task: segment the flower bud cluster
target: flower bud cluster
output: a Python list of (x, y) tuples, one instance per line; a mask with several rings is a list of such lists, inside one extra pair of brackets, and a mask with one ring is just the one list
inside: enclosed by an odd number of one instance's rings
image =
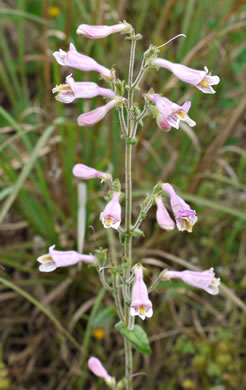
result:
[[(196, 211), (191, 209), (189, 205), (179, 196), (176, 193), (174, 189), (171, 184), (167, 183), (162, 185), (162, 190), (169, 195), (171, 208), (176, 222), (176, 225), (179, 231), (185, 231), (192, 232), (193, 225), (197, 222), (198, 218), (196, 215)], [(159, 225), (162, 229), (169, 230), (174, 230), (175, 224), (171, 218), (160, 196), (156, 196), (155, 199), (157, 207), (156, 217)]]

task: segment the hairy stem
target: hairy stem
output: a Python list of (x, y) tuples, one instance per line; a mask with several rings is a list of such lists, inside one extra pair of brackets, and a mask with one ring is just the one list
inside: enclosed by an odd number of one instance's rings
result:
[(115, 273), (113, 277), (114, 295), (115, 303), (118, 315), (119, 315), (120, 320), (124, 322), (124, 317), (122, 309), (120, 297), (119, 293), (119, 289), (117, 285), (117, 276)]
[[(132, 145), (125, 139), (125, 190), (126, 194), (125, 213), (125, 230), (126, 234), (125, 245), (125, 257), (127, 261), (128, 267), (128, 273), (125, 275), (127, 279), (129, 276), (130, 270), (132, 263), (132, 238), (130, 232), (131, 232), (132, 206), (132, 149), (133, 145)], [(134, 91), (132, 87), (133, 81), (133, 76), (135, 56), (136, 42), (134, 38), (131, 41), (131, 47), (129, 67), (128, 84), (129, 84), (128, 99), (128, 106), (127, 129), (127, 134), (130, 139), (134, 130), (135, 124), (134, 120), (130, 119), (130, 114), (133, 107)], [(132, 347), (130, 342), (126, 338), (124, 342), (125, 348), (125, 365), (126, 387), (127, 390), (132, 390)], [(125, 301), (125, 323), (128, 328), (131, 326), (129, 307)]]
[(127, 136), (127, 130), (125, 122), (124, 113), (124, 107), (121, 105), (118, 109), (118, 114), (120, 122), (121, 129), (124, 135)]
[(146, 70), (147, 70), (147, 67), (145, 65), (145, 59), (143, 59), (140, 70), (133, 84), (134, 89), (136, 86), (137, 88), (142, 79)]

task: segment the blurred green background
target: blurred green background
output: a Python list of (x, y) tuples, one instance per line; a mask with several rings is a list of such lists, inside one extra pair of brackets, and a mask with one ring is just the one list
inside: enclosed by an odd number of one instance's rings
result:
[[(92, 128), (77, 128), (76, 116), (103, 103), (102, 99), (82, 100), (66, 106), (56, 101), (51, 93), (52, 87), (64, 81), (70, 70), (58, 66), (51, 53), (60, 48), (67, 50), (69, 42), (74, 42), (78, 50), (94, 58), (106, 67), (115, 66), (118, 78), (126, 78), (129, 54), (129, 42), (119, 33), (95, 42), (75, 35), (78, 24), (113, 24), (125, 19), (135, 27), (137, 33), (143, 34), (143, 39), (137, 42), (136, 69), (140, 64), (143, 52), (151, 43), (159, 45), (179, 33), (186, 33), (187, 39), (181, 38), (161, 49), (161, 56), (202, 70), (205, 65), (222, 79), (214, 95), (207, 95), (175, 79), (165, 69), (148, 71), (142, 83), (144, 93), (151, 87), (176, 102), (192, 101), (190, 116), (198, 125), (192, 129), (186, 127), (166, 133), (158, 129), (154, 120), (148, 116), (138, 134), (138, 142), (134, 154), (134, 216), (138, 213), (140, 201), (158, 180), (169, 181), (180, 189), (180, 193), (198, 212), (199, 220), (192, 234), (175, 231), (167, 233), (157, 228), (154, 206), (142, 226), (146, 237), (134, 240), (134, 259), (148, 265), (147, 284), (164, 267), (179, 269), (198, 267), (207, 269), (213, 266), (227, 288), (223, 287), (219, 296), (214, 297), (180, 283), (164, 283), (151, 295), (155, 310), (153, 318), (143, 324), (150, 338), (153, 355), (143, 358), (137, 351), (134, 355), (134, 372), (145, 373), (134, 379), (135, 389), (178, 390), (246, 390), (246, 341), (245, 269), (246, 232), (245, 228), (246, 212), (246, 124), (245, 120), (246, 104), (246, 6), (244, 0), (147, 0), (143, 1), (115, 0), (72, 0), (68, 1), (36, 0), (1, 0), (0, 5), (0, 183), (0, 266), (0, 390), (102, 389), (104, 384), (87, 372), (86, 364), (88, 355), (98, 356), (111, 374), (119, 378), (124, 374), (122, 340), (113, 325), (117, 322), (111, 297), (102, 290), (95, 269), (85, 267), (59, 270), (51, 274), (40, 274), (36, 260), (53, 242), (61, 249), (76, 249), (78, 207), (77, 184), (71, 174), (74, 163), (82, 162), (101, 170), (108, 170), (123, 181), (123, 164), (124, 152), (116, 111)], [(87, 254), (102, 245), (118, 250), (116, 235), (103, 229), (97, 217), (104, 206), (105, 189), (92, 180), (87, 187), (86, 220), (80, 219), (80, 229), (86, 227), (84, 249)], [(76, 80), (99, 82), (98, 73), (73, 71)], [(83, 208), (84, 191), (78, 205)]]

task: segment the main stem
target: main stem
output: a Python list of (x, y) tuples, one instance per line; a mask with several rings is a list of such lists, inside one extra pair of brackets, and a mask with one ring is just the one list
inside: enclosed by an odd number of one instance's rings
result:
[[(128, 271), (125, 277), (128, 277), (129, 273), (132, 263), (132, 237), (130, 233), (131, 229), (132, 219), (131, 221), (132, 213), (132, 149), (133, 145), (129, 143), (129, 139), (132, 137), (134, 128), (134, 121), (130, 119), (129, 113), (128, 111), (127, 124), (127, 132), (128, 140), (126, 137), (125, 144), (125, 190), (126, 194), (125, 213), (125, 229), (126, 233), (125, 244), (125, 256), (127, 263), (128, 267)], [(128, 85), (129, 83), (128, 102), (128, 107), (129, 111), (133, 109), (133, 103), (134, 91), (132, 87), (133, 83), (133, 75), (135, 56), (136, 40), (133, 38), (131, 42), (131, 49), (129, 66)], [(125, 365), (126, 387), (127, 390), (132, 390), (132, 347), (130, 342), (126, 339), (124, 340), (125, 352)], [(125, 323), (126, 327), (130, 328), (131, 324), (129, 309), (128, 305), (125, 302)]]

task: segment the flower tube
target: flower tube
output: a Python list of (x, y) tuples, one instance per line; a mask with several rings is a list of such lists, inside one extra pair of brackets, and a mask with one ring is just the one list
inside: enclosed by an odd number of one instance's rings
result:
[(181, 64), (173, 63), (165, 59), (157, 58), (153, 60), (153, 65), (160, 67), (165, 68), (171, 71), (176, 77), (185, 82), (193, 85), (197, 88), (203, 92), (209, 94), (213, 94), (217, 92), (212, 88), (212, 85), (218, 85), (221, 79), (217, 76), (212, 76), (208, 73), (208, 69), (205, 65), (203, 72), (202, 70), (197, 70), (193, 69)]
[(132, 290), (132, 294), (130, 314), (131, 316), (135, 316), (138, 315), (144, 321), (145, 317), (149, 318), (153, 316), (152, 302), (149, 300), (147, 287), (146, 286), (143, 280), (143, 269), (141, 264), (137, 264), (134, 268), (134, 269), (136, 280), (133, 286)]
[(124, 33), (128, 33), (132, 31), (132, 26), (126, 22), (125, 21), (112, 26), (101, 25), (95, 26), (84, 24), (79, 25), (76, 32), (84, 37), (92, 39), (98, 39), (106, 37), (114, 33), (119, 32)]
[(96, 261), (95, 257), (91, 255), (87, 255), (81, 254), (75, 251), (59, 251), (54, 249), (56, 245), (54, 245), (49, 248), (49, 253), (38, 257), (37, 261), (42, 264), (38, 267), (41, 272), (51, 272), (60, 267), (65, 267), (73, 265), (79, 263), (77, 262), (93, 263)]
[(75, 82), (72, 75), (66, 76), (66, 83), (58, 85), (52, 89), (52, 93), (58, 92), (55, 98), (59, 101), (65, 103), (70, 103), (79, 98), (92, 98), (99, 95), (108, 98), (112, 98), (116, 95), (112, 90), (104, 88), (99, 87), (96, 83), (92, 82)]
[(121, 221), (121, 206), (119, 201), (120, 199), (120, 192), (115, 192), (114, 194), (113, 192), (112, 200), (108, 202), (104, 210), (100, 215), (100, 219), (106, 229), (111, 227), (117, 230), (119, 228)]
[(217, 295), (219, 292), (220, 278), (216, 278), (215, 275), (214, 270), (215, 269), (211, 268), (210, 269), (202, 272), (191, 271), (187, 270), (183, 271), (173, 271), (165, 270), (162, 275), (162, 279), (167, 280), (169, 280), (175, 278), (179, 279), (192, 286), (203, 289), (207, 292), (212, 295)]
[(84, 127), (91, 126), (97, 123), (102, 120), (109, 111), (115, 106), (119, 104), (123, 103), (124, 99), (125, 98), (117, 97), (112, 100), (103, 106), (97, 108), (89, 112), (80, 115), (77, 119), (77, 121), (78, 125)]
[(176, 222), (176, 223), (178, 230), (183, 231), (187, 230), (188, 232), (192, 232), (193, 225), (197, 222), (198, 219), (196, 215), (196, 211), (191, 209), (189, 205), (180, 197), (177, 195), (174, 189), (169, 183), (166, 183), (162, 185), (163, 190), (169, 195), (172, 209)]
[(91, 357), (88, 361), (88, 367), (93, 374), (104, 379), (104, 380), (109, 387), (114, 388), (115, 384), (115, 378), (114, 378), (109, 375), (99, 359), (95, 357)]
[(112, 181), (112, 176), (108, 173), (102, 172), (95, 169), (87, 166), (83, 164), (76, 164), (73, 168), (73, 175), (77, 178), (84, 180), (87, 180), (95, 178), (107, 181)]
[(88, 56), (82, 54), (78, 52), (77, 51), (74, 45), (71, 43), (69, 47), (69, 51), (67, 52), (61, 49), (60, 50), (53, 53), (53, 55), (59, 64), (63, 66), (66, 66), (84, 71), (95, 71), (101, 74), (107, 78), (107, 79), (112, 80), (113, 76), (110, 70), (103, 66), (97, 63), (95, 60)]
[(169, 130), (172, 126), (179, 130), (180, 121), (185, 121), (189, 126), (193, 127), (197, 124), (189, 117), (188, 113), (191, 106), (191, 102), (187, 101), (181, 106), (171, 101), (165, 97), (163, 97), (158, 94), (147, 94), (146, 97), (151, 101), (155, 103), (159, 114), (167, 123)]
[(169, 214), (161, 198), (162, 197), (155, 197), (155, 201), (157, 206), (156, 217), (158, 224), (162, 229), (169, 230), (173, 230), (175, 226), (175, 224), (174, 222), (169, 215)]

